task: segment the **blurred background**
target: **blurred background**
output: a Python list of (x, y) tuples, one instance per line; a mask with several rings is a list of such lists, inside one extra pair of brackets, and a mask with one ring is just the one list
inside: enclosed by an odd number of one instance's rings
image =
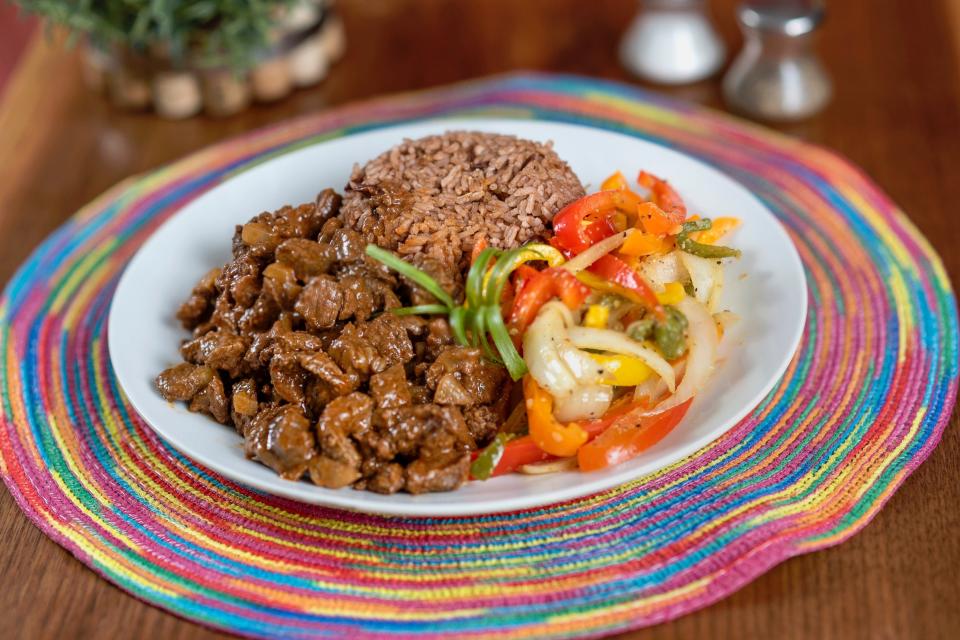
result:
[[(784, 90), (808, 105), (799, 118), (773, 119), (772, 127), (846, 152), (896, 193), (902, 182), (906, 192), (912, 172), (932, 169), (915, 164), (894, 168), (885, 158), (933, 136), (953, 153), (957, 145), (941, 138), (960, 129), (956, 105), (960, 54), (960, 0), (832, 0), (825, 5), (813, 0), (404, 0), (283, 1), (256, 5), (282, 7), (265, 15), (236, 0), (179, 2), (199, 15), (162, 9), (170, 4), (116, 0), (88, 4), (62, 0), (0, 1), (0, 169), (0, 201), (7, 211), (55, 209), (61, 218), (119, 180), (238, 133), (350, 101), (519, 70), (574, 73), (629, 82), (679, 98), (765, 120), (763, 103)], [(0, 225), (12, 225), (29, 248), (53, 227), (28, 216), (5, 216)], [(196, 35), (204, 10), (230, 26), (233, 36), (212, 43)], [(62, 29), (44, 29), (36, 13), (76, 27), (69, 47)], [(786, 60), (793, 65), (772, 79), (791, 86), (775, 86), (757, 70)], [(191, 59), (191, 49), (228, 49), (227, 59)], [(0, 272), (6, 276), (24, 256), (0, 256)], [(149, 43), (131, 54), (123, 48), (133, 35)], [(17, 178), (56, 175), (56, 195), (43, 180)], [(298, 3), (315, 7), (313, 13), (296, 10)], [(674, 68), (687, 53), (687, 70)]]
[[(918, 142), (917, 136), (936, 137), (953, 153), (957, 146), (942, 137), (960, 130), (957, 101), (960, 48), (960, 0), (834, 0), (826, 3), (826, 18), (808, 19), (823, 7), (816, 0), (407, 0), (282, 1), (252, 4), (233, 0), (209, 0), (174, 3), (50, 0), (0, 0), (0, 172), (0, 202), (6, 211), (51, 210), (60, 219), (119, 180), (238, 133), (350, 101), (519, 70), (574, 73), (635, 83), (674, 97), (763, 119), (754, 109), (779, 90), (763, 79), (744, 89), (755, 71), (788, 58), (793, 66), (778, 76), (801, 102), (820, 90), (806, 117), (772, 124), (784, 131), (846, 152), (896, 193), (902, 181), (906, 192), (912, 172), (932, 169), (915, 163), (894, 169), (885, 158)], [(0, 232), (16, 230), (28, 248), (41, 240), (57, 220), (41, 225), (34, 216), (3, 216)], [(204, 10), (232, 30), (226, 40), (204, 38)], [(76, 27), (69, 47), (62, 29), (44, 29), (36, 13)], [(6, 277), (25, 255), (0, 255), (0, 272)], [(218, 48), (231, 55), (192, 60), (194, 48), (205, 54)], [(649, 81), (651, 73), (681, 78), (677, 85)], [(57, 176), (56, 193), (37, 176)], [(691, 83), (690, 65), (709, 76)], [(688, 53), (687, 69), (670, 68)], [(744, 25), (744, 8), (759, 11)], [(296, 10), (297, 4), (314, 6), (314, 13)], [(163, 9), (177, 4), (195, 13)], [(128, 41), (142, 46), (129, 56)], [(234, 78), (243, 78), (247, 86), (237, 89)], [(740, 85), (729, 88), (736, 70)], [(784, 30), (801, 36), (783, 38)], [(249, 80), (259, 72), (259, 86)]]

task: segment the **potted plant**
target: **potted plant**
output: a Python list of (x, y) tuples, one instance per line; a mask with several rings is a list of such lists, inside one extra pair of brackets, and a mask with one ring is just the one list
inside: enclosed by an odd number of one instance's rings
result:
[(328, 66), (342, 54), (344, 42), (342, 25), (329, 8), (330, 0), (182, 0), (175, 2), (157, 2), (150, 0), (100, 0), (92, 3), (72, 0), (14, 0), (25, 11), (43, 16), (49, 25), (66, 27), (72, 40), (83, 40), (86, 78), (92, 87), (102, 90), (119, 106), (138, 109), (152, 106), (162, 117), (186, 118), (204, 110), (213, 115), (227, 115), (245, 108), (251, 100), (270, 101), (284, 97), (294, 88), (315, 84), (325, 76)]

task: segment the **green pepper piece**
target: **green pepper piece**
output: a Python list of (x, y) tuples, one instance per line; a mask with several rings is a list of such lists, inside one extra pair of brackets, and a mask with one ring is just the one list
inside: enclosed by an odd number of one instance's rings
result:
[(688, 322), (684, 315), (673, 306), (664, 306), (665, 320), (657, 323), (653, 330), (654, 340), (657, 346), (665, 358), (672, 360), (680, 357), (686, 352), (687, 346), (685, 338), (685, 332)]
[(653, 334), (656, 322), (653, 317), (647, 316), (631, 324), (628, 336), (635, 340), (642, 341), (648, 339)]
[(509, 434), (500, 433), (495, 436), (492, 442), (485, 447), (471, 465), (470, 470), (471, 475), (474, 479), (481, 480), (486, 480), (492, 475), (503, 454), (506, 443), (512, 438)]
[(741, 256), (741, 251), (730, 247), (699, 243), (689, 237), (689, 233), (706, 230), (712, 228), (712, 221), (707, 218), (683, 223), (681, 232), (676, 235), (676, 244), (678, 248), (689, 254), (708, 259), (716, 259)]

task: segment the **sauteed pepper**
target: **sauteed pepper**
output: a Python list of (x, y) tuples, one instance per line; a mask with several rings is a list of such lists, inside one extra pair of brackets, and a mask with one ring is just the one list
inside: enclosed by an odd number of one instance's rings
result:
[(713, 223), (708, 219), (691, 220), (684, 223), (681, 231), (677, 234), (676, 241), (677, 247), (683, 251), (702, 258), (716, 259), (740, 256), (742, 251), (728, 247), (706, 244), (693, 240), (689, 235), (694, 232), (705, 231), (711, 229)]

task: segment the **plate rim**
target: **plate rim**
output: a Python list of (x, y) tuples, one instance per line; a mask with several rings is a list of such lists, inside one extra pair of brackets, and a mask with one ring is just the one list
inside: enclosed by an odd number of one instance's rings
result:
[[(366, 514), (423, 518), (457, 516), (477, 516), (553, 506), (570, 500), (595, 494), (638, 481), (690, 456), (731, 430), (763, 401), (783, 377), (799, 346), (806, 328), (809, 301), (808, 283), (800, 255), (786, 228), (763, 201), (736, 178), (696, 157), (656, 142), (618, 130), (541, 118), (486, 117), (457, 115), (452, 117), (431, 117), (377, 126), (285, 150), (276, 150), (268, 157), (234, 170), (210, 189), (182, 204), (151, 232), (124, 267), (111, 299), (107, 322), (107, 343), (111, 368), (126, 400), (138, 415), (162, 441), (193, 462), (204, 466), (229, 480), (254, 491), (276, 496), (302, 503)], [(214, 193), (222, 186), (287, 155), (336, 141), (367, 134), (382, 134), (414, 127), (457, 129), (481, 126), (485, 131), (500, 126), (515, 126), (524, 124), (543, 125), (610, 134), (656, 147), (662, 152), (693, 163), (739, 190), (757, 206), (771, 222), (789, 251), (789, 261), (800, 285), (797, 295), (799, 310), (785, 355), (774, 369), (775, 373), (757, 388), (750, 402), (744, 404), (719, 426), (681, 446), (672, 454), (660, 456), (649, 469), (639, 470), (629, 478), (603, 477), (551, 491), (545, 499), (539, 494), (525, 494), (483, 503), (478, 509), (472, 502), (417, 503), (418, 496), (406, 496), (403, 501), (364, 504), (348, 497), (357, 495), (354, 491), (326, 489), (300, 481), (285, 481), (289, 486), (270, 484), (237, 472), (213, 458), (196, 452), (153, 422), (136, 395), (128, 393), (114, 355), (120, 330), (114, 316), (119, 294), (131, 286), (131, 275), (161, 232), (184, 214), (186, 209)], [(309, 487), (309, 496), (302, 493), (303, 486)]]

